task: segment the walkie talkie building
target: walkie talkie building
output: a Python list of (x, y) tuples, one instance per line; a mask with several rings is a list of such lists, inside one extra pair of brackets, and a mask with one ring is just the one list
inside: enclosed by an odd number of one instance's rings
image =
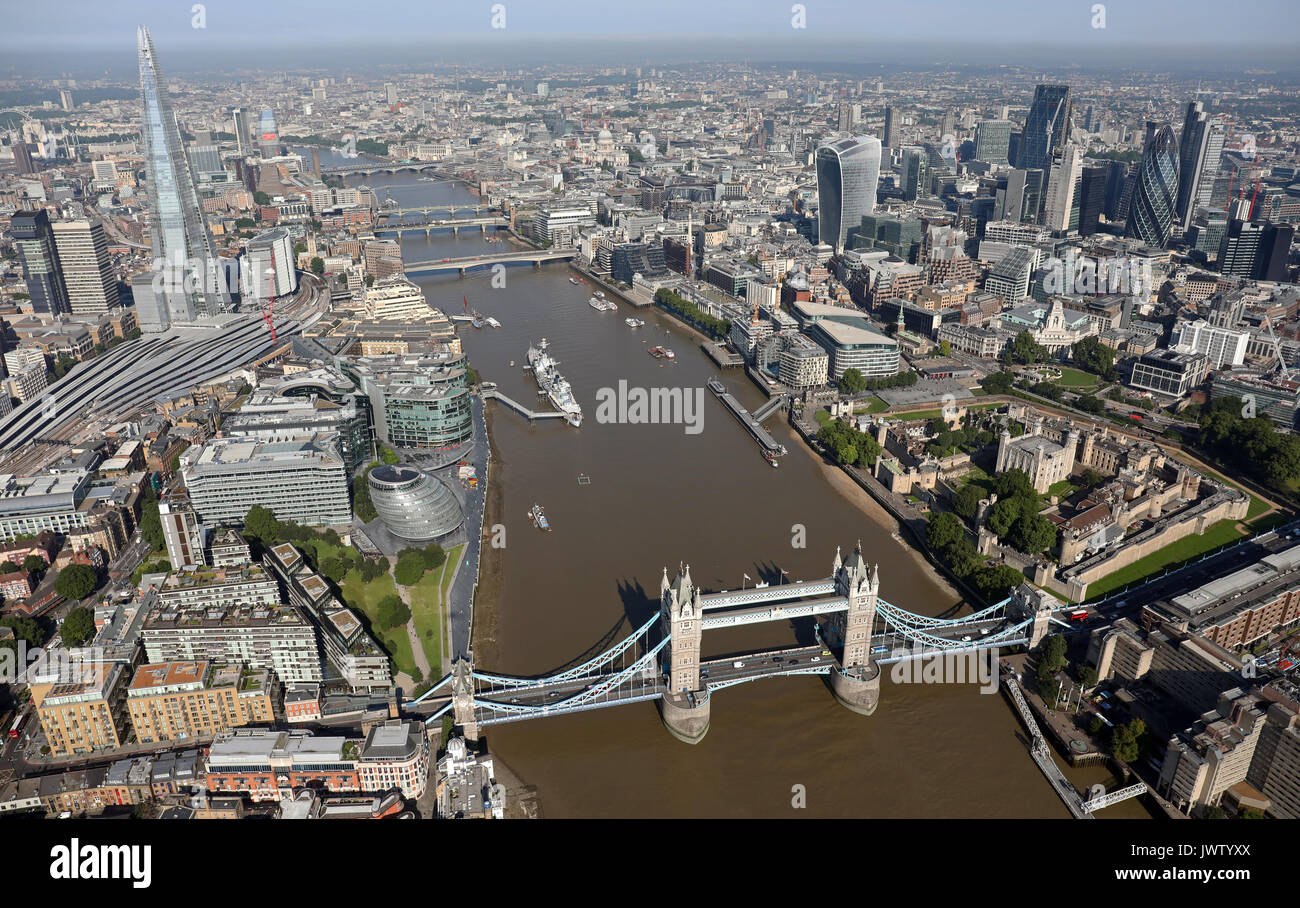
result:
[(199, 200), (192, 171), (182, 143), (178, 124), (167, 97), (166, 84), (148, 28), (140, 25), (137, 32), (143, 116), (142, 133), (147, 168), (151, 244), (156, 267), (165, 268), (161, 297), (155, 307), (149, 307), (148, 314), (166, 328), (168, 324), (212, 316), (230, 308), (231, 300)]
[(862, 217), (874, 213), (881, 160), (881, 142), (873, 136), (858, 136), (823, 145), (816, 150), (815, 161), (818, 189), (819, 240), (840, 252), (844, 249), (851, 231), (860, 228)]

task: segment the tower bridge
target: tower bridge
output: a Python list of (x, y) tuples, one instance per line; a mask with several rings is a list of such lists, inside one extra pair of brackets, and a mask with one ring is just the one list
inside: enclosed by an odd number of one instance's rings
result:
[[(622, 640), (579, 664), (537, 678), (493, 674), (476, 667), (471, 656), (457, 660), (452, 672), (406, 706), (427, 715), (428, 724), (450, 713), (469, 738), (494, 725), (569, 714), (630, 703), (658, 700), (666, 729), (680, 740), (695, 744), (708, 732), (712, 692), (759, 679), (793, 675), (824, 675), (836, 700), (854, 712), (871, 716), (879, 702), (881, 666), (912, 659), (989, 650), (1021, 644), (1034, 646), (1047, 632), (1052, 612), (1049, 600), (1018, 590), (1008, 599), (965, 617), (939, 618), (911, 613), (879, 597), (879, 565), (869, 567), (859, 544), (846, 560), (837, 549), (830, 577), (734, 591), (704, 592), (692, 581), (689, 565), (681, 565), (673, 581), (663, 570), (658, 611)], [(825, 619), (816, 625), (815, 643), (702, 659), (703, 632), (709, 629), (809, 617)]]

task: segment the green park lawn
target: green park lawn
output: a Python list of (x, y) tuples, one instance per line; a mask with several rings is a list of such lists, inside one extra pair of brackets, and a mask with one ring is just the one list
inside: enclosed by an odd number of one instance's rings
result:
[(887, 409), (888, 405), (883, 400), (878, 397), (873, 396), (866, 401), (866, 406), (855, 408), (853, 412), (856, 414), (875, 414)]
[(388, 630), (381, 630), (377, 620), (377, 609), (379, 601), (389, 594), (396, 594), (396, 584), (391, 574), (386, 574), (369, 583), (362, 580), (359, 571), (352, 570), (345, 576), (342, 586), (345, 603), (366, 615), (377, 643), (387, 652), (397, 671), (413, 675), (416, 668), (407, 631), (404, 625)]
[(426, 572), (418, 582), (409, 588), (412, 613), (416, 629), (430, 667), (430, 681), (440, 678), (444, 671), (442, 664), (442, 642), (445, 625), (445, 596), (453, 576), (453, 569), (464, 549), (464, 544), (447, 551), (447, 559), (442, 566), (435, 570)]
[(1086, 598), (1091, 599), (1104, 595), (1157, 572), (1167, 567), (1176, 565), (1240, 538), (1244, 534), (1237, 528), (1236, 521), (1224, 520), (1215, 523), (1205, 534), (1187, 536), (1089, 585)]
[(1097, 385), (1100, 380), (1098, 376), (1076, 369), (1061, 366), (1061, 378), (1054, 383), (1070, 388), (1084, 388)]

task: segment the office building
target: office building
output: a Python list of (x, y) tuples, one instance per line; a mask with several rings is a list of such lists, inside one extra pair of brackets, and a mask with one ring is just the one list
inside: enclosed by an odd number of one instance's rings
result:
[(1099, 230), (1100, 218), (1104, 209), (1110, 169), (1106, 164), (1095, 164), (1082, 167), (1078, 201), (1078, 231), (1080, 236), (1085, 237), (1091, 235)]
[[(214, 316), (230, 308), (231, 301), (196, 189), (195, 180), (181, 140), (179, 126), (171, 107), (165, 81), (148, 28), (138, 28), (138, 48), (143, 114), (141, 137), (146, 161), (150, 215), (150, 240), (154, 259), (168, 271), (161, 291), (166, 305), (169, 325)], [(154, 315), (156, 311), (141, 311), (141, 327)], [(197, 273), (194, 280), (185, 279), (191, 270)]]
[(1269, 222), (1264, 225), (1256, 254), (1252, 276), (1255, 280), (1270, 281), (1288, 281), (1289, 258), (1290, 250), (1295, 234), (1295, 225)]
[(1170, 336), (1170, 347), (1182, 351), (1198, 352), (1206, 356), (1209, 370), (1216, 370), (1230, 366), (1240, 366), (1244, 361), (1250, 337), (1249, 331), (1216, 326), (1202, 319), (1191, 321), (1179, 321), (1175, 323)]
[(455, 496), (440, 479), (410, 465), (381, 465), (370, 471), (367, 479), (371, 500), (384, 526), (399, 539), (423, 543), (441, 538), (451, 533), (464, 521), (464, 514)]
[(54, 232), (47, 211), (41, 209), (30, 211), (21, 210), (13, 214), (10, 220), (10, 230), (19, 253), (33, 311), (38, 314), (57, 316), (69, 313), (71, 309), (58, 256)]
[(234, 108), (231, 113), (232, 119), (232, 128), (236, 139), (238, 151), (241, 158), (252, 154), (251, 127), (248, 111), (242, 108)]
[(119, 294), (116, 275), (108, 253), (108, 244), (102, 223), (84, 220), (55, 222), (52, 228), (60, 266), (71, 312), (78, 315), (103, 313), (119, 305)]
[(905, 201), (914, 201), (918, 198), (930, 194), (930, 156), (924, 147), (912, 146), (903, 149), (900, 167), (900, 184)]
[(1221, 274), (1243, 277), (1249, 277), (1254, 273), (1256, 261), (1264, 232), (1265, 224), (1233, 218), (1229, 221), (1220, 243), (1218, 253), (1218, 267)]
[(1215, 178), (1218, 173), (1225, 139), (1223, 125), (1208, 119), (1201, 102), (1193, 101), (1187, 105), (1182, 132), (1179, 141), (1179, 173), (1176, 215), (1179, 229), (1184, 232), (1188, 230), (1199, 208), (1209, 207)]
[(1059, 157), (1053, 160), (1050, 172), (1044, 206), (1043, 226), (1057, 233), (1065, 233), (1071, 229), (1071, 215), (1074, 214), (1077, 230), (1078, 204), (1078, 191), (1082, 176), (1082, 151), (1077, 145), (1067, 144)]
[(1072, 107), (1068, 85), (1039, 84), (1037, 88), (1029, 110), (1016, 164), (1018, 169), (1036, 169), (1048, 172), (1053, 160), (1064, 147), (1068, 137)]
[(859, 226), (862, 217), (874, 212), (881, 159), (881, 142), (873, 136), (857, 136), (819, 147), (815, 154), (818, 189), (819, 240), (837, 250), (844, 250), (850, 230)]
[(1163, 248), (1171, 235), (1176, 215), (1179, 170), (1177, 145), (1172, 129), (1166, 125), (1155, 130), (1145, 148), (1130, 207), (1126, 236), (1140, 239), (1143, 243), (1156, 248)]
[(896, 147), (900, 139), (901, 114), (894, 106), (885, 106), (883, 136), (881, 142), (882, 147), (887, 148)]
[(258, 125), (258, 137), (257, 146), (259, 154), (264, 158), (276, 157), (280, 155), (280, 144), (278, 134), (278, 129), (273, 111), (265, 108), (261, 113)]
[(278, 520), (313, 526), (344, 525), (351, 522), (349, 475), (339, 451), (337, 436), (333, 432), (300, 436), (296, 440), (265, 443), (249, 438), (215, 438), (202, 445), (194, 445), (181, 456), (180, 472), (194, 509), (204, 525), (242, 526), (250, 508), (256, 504), (270, 509)]
[(976, 124), (975, 159), (993, 164), (1005, 164), (1009, 162), (1008, 155), (1012, 125), (1009, 120), (985, 119)]
[(248, 241), (245, 248), (244, 265), (245, 275), (243, 293), (259, 303), (289, 295), (297, 291), (298, 279), (292, 239), (286, 227), (276, 227)]
[(357, 358), (347, 363), (346, 370), (369, 399), (377, 437), (388, 445), (399, 448), (443, 448), (463, 443), (472, 436), (469, 384), (464, 357), (460, 354), (430, 355), (409, 354)]
[(800, 301), (791, 303), (792, 313), (799, 322), (801, 331), (825, 350), (828, 356), (828, 376), (837, 382), (848, 368), (855, 368), (868, 378), (891, 376), (899, 370), (899, 346), (895, 340), (879, 332), (865, 313), (855, 308)]
[(1157, 349), (1141, 355), (1134, 363), (1129, 384), (1133, 388), (1179, 399), (1187, 394), (1204, 380), (1207, 367), (1207, 358), (1205, 354), (1194, 352), (1181, 352), (1169, 349)]

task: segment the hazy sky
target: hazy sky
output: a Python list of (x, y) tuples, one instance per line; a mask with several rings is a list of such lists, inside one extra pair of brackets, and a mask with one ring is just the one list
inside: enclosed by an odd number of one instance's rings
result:
[[(272, 69), (298, 66), (316, 49), (413, 48), (427, 59), (498, 58), (492, 48), (514, 47), (519, 65), (543, 60), (609, 62), (616, 41), (636, 41), (635, 64), (654, 59), (651, 42), (673, 53), (663, 59), (705, 58), (794, 61), (800, 59), (843, 60), (898, 59), (910, 51), (927, 60), (1027, 61), (1002, 49), (1009, 45), (1056, 45), (1075, 61), (1143, 62), (1139, 49), (1214, 42), (1202, 59), (1247, 67), (1257, 60), (1242, 48), (1295, 43), (1297, 0), (1106, 0), (1103, 29), (1093, 0), (802, 0), (804, 28), (793, 27), (793, 0), (352, 0), (205, 0), (197, 29), (191, 0), (2, 0), (0, 70), (13, 70), (38, 54), (42, 65), (70, 69), (106, 60), (116, 69), (119, 55), (133, 62), (135, 25), (148, 24), (169, 70), (210, 66), (227, 53), (232, 64)], [(493, 28), (494, 6), (504, 6), (504, 29)], [(1261, 57), (1287, 59), (1271, 51)]]

